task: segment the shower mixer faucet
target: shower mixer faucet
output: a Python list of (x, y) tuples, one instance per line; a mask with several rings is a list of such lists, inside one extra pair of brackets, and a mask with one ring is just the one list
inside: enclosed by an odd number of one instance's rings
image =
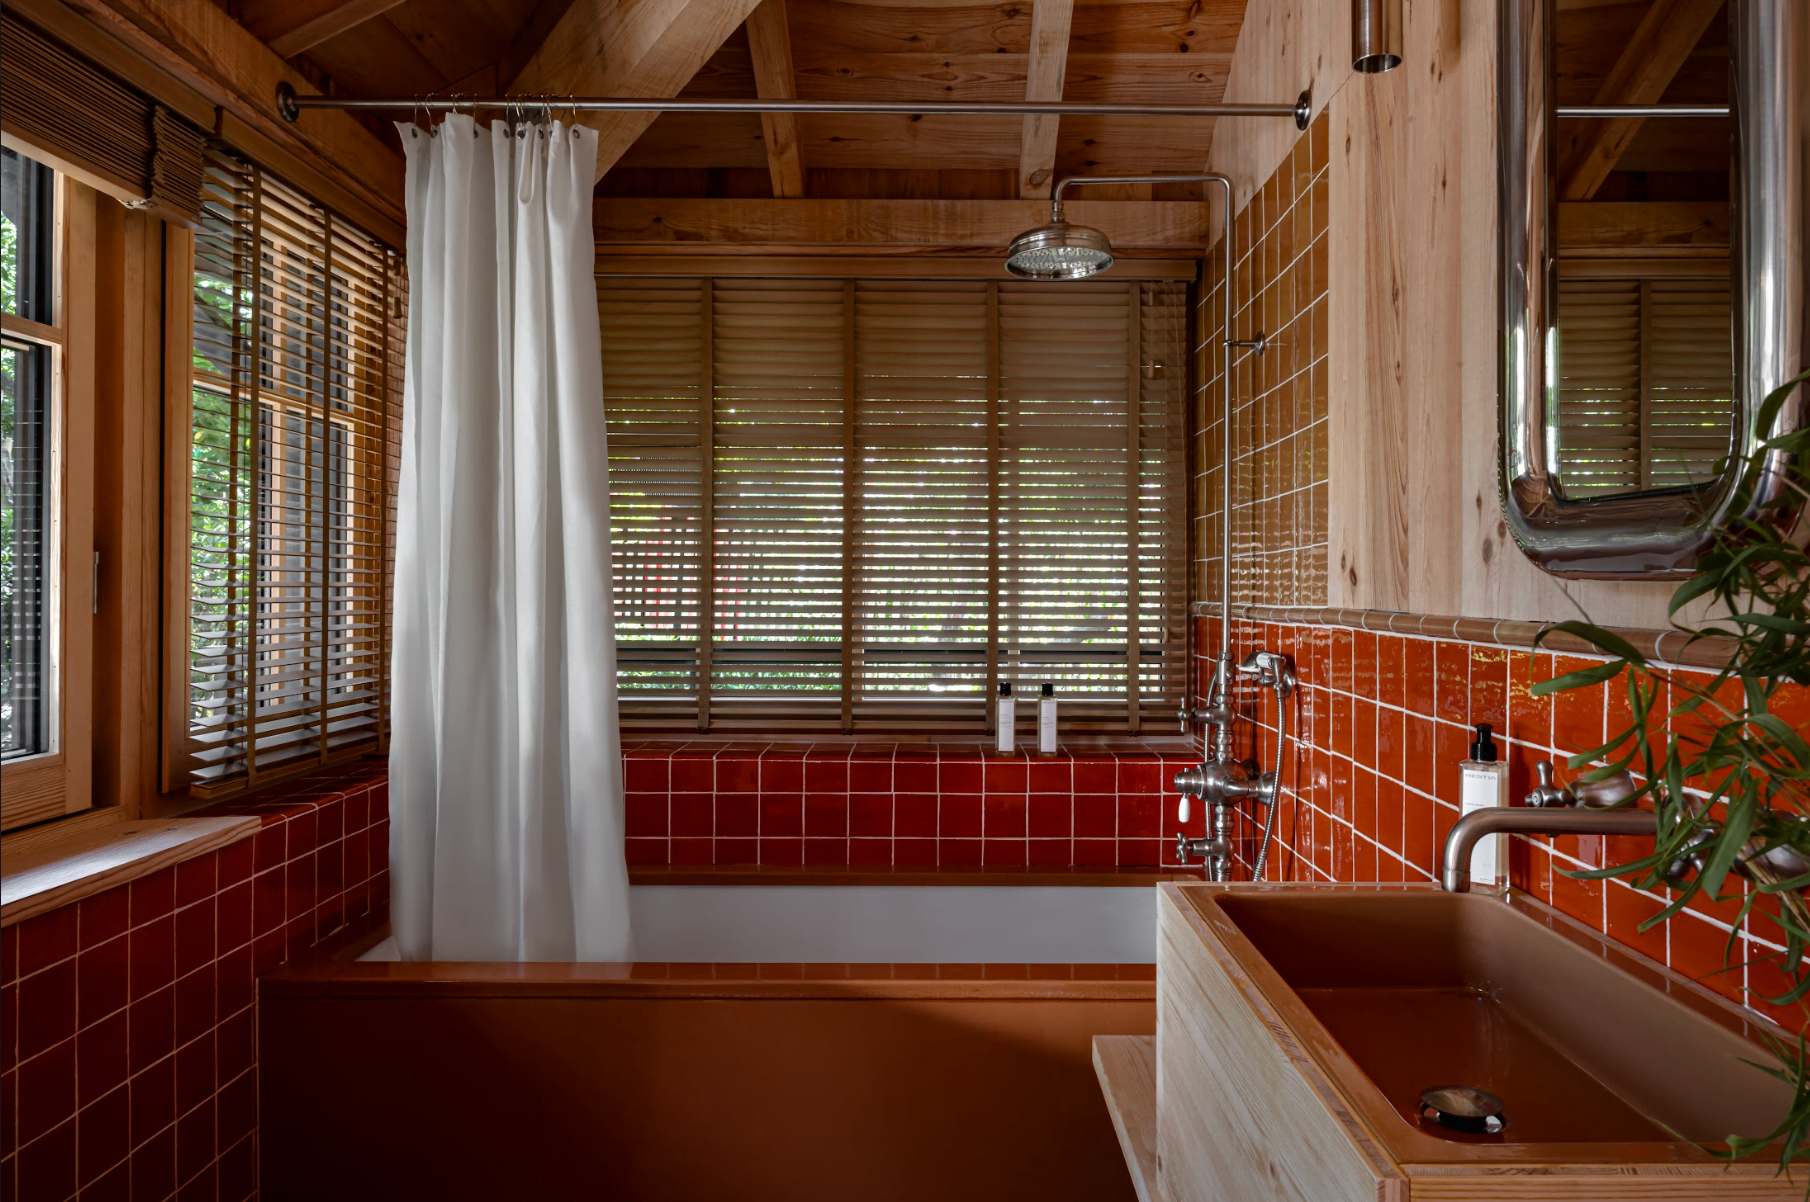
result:
[(1230, 725), (1236, 716), (1231, 697), (1231, 658), (1228, 652), (1220, 655), (1206, 708), (1181, 713), (1184, 723), (1192, 716), (1214, 727), (1212, 758), (1177, 773), (1172, 784), (1181, 796), (1177, 811), (1181, 823), (1191, 818), (1191, 798), (1199, 797), (1208, 805), (1209, 837), (1193, 840), (1178, 831), (1176, 846), (1177, 860), (1184, 864), (1197, 857), (1204, 859), (1209, 879), (1223, 882), (1230, 867), (1231, 847), (1227, 832), (1229, 809), (1237, 801), (1252, 798), (1266, 807), (1264, 834), (1252, 876), (1260, 879), (1273, 838), (1281, 766), (1288, 739), (1286, 699), (1293, 693), (1297, 678), (1291, 659), (1277, 652), (1261, 650), (1252, 652), (1236, 669), (1236, 674), (1274, 692), (1277, 702), (1279, 730), (1277, 770), (1265, 773), (1254, 760), (1233, 760), (1230, 750)]

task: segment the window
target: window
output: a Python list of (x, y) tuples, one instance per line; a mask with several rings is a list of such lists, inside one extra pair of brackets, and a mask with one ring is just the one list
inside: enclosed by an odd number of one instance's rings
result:
[(1717, 481), (1716, 462), (1730, 453), (1734, 420), (1730, 282), (1722, 278), (1562, 278), (1560, 283), (1561, 379), (1559, 383), (1560, 475), (1568, 495), (1583, 498), (1665, 488), (1685, 488)]
[(190, 787), (202, 793), (230, 791), (361, 748), (379, 748), (387, 740), (389, 585), (393, 544), (394, 468), (400, 434), (403, 288), (400, 256), (249, 164), (216, 152), (210, 156), (202, 224), (195, 237), (188, 595), (189, 631), (186, 730), (176, 751)]
[(0, 150), (0, 448), (0, 702), (0, 826), (7, 829), (85, 808), (90, 804), (90, 652), (92, 636), (93, 439), (69, 438), (70, 430), (87, 431), (93, 421), (93, 276), (70, 272), (65, 247), (78, 238), (93, 238), (96, 193), (13, 149)]
[(1185, 283), (1089, 282), (1057, 286), (974, 280), (610, 279), (599, 283), (606, 397), (610, 421), (613, 550), (620, 692), (624, 726), (711, 729), (984, 732), (998, 681), (1016, 681), (1022, 693), (1052, 681), (1076, 727), (1133, 734), (1155, 719), (1165, 731), (1185, 685), (1185, 435), (1187, 290)]

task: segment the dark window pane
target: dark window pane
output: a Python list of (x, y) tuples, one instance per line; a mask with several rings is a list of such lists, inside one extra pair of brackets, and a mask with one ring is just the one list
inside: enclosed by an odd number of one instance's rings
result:
[(54, 174), (49, 169), (8, 149), (0, 152), (0, 310), (46, 324), (53, 324), (52, 301), (53, 291)]
[(0, 650), (0, 733), (6, 760), (50, 751), (47, 574), (50, 476), (48, 454), (48, 351), (45, 347), (9, 342), (0, 347), (0, 445), (4, 446), (0, 474), (0, 624), (5, 642)]

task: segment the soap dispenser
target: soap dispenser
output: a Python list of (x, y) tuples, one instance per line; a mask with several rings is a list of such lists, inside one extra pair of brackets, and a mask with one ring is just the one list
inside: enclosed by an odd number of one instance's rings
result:
[[(1475, 725), (1475, 735), (1468, 758), (1460, 762), (1461, 780), (1461, 814), (1469, 814), (1477, 810), (1508, 804), (1508, 764), (1500, 759), (1489, 722)], [(1507, 836), (1499, 834), (1484, 837), (1475, 845), (1470, 866), (1471, 880), (1479, 887), (1493, 887), (1507, 883)]]

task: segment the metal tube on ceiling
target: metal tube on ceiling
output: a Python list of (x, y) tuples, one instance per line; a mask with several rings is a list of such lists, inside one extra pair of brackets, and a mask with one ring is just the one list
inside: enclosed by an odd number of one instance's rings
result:
[(1298, 129), (1305, 129), (1311, 111), (1305, 91), (1292, 103), (1201, 104), (1177, 105), (1038, 101), (917, 104), (909, 102), (705, 99), (685, 98), (564, 97), (540, 95), (493, 97), (446, 96), (362, 98), (299, 94), (285, 81), (276, 90), (276, 110), (285, 120), (294, 122), (305, 109), (328, 109), (445, 112), (489, 110), (527, 113), (662, 112), (841, 114), (956, 115), (1148, 116), (1203, 118), (1232, 117), (1293, 117)]
[(1649, 105), (1627, 104), (1616, 105), (1557, 106), (1554, 111), (1558, 118), (1664, 118), (1668, 117), (1697, 118), (1727, 117), (1732, 110), (1726, 105)]
[(1353, 70), (1363, 74), (1374, 74), (1396, 69), (1402, 62), (1403, 40), (1402, 0), (1352, 0), (1352, 44)]

